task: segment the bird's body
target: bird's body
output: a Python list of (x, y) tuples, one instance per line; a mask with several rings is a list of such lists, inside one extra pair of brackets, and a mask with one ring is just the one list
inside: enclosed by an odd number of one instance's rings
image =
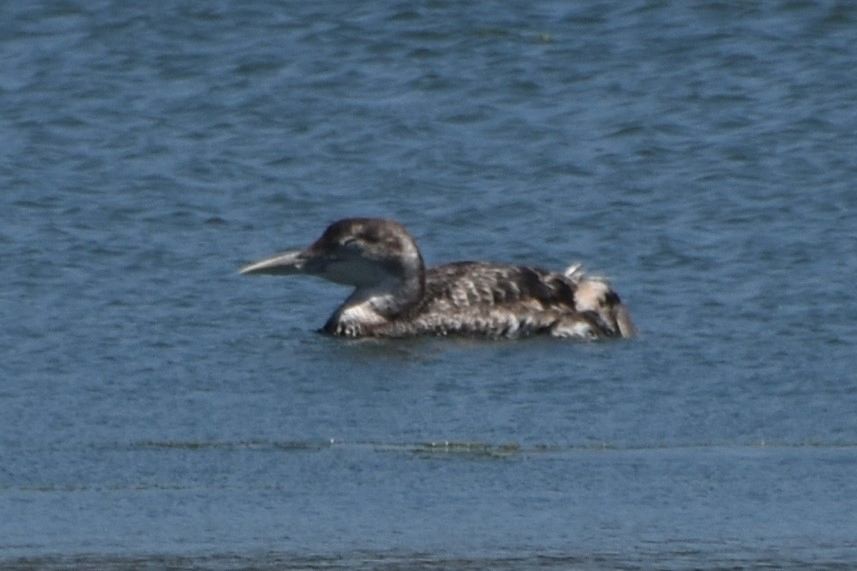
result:
[(398, 222), (380, 219), (354, 218), (341, 220), (329, 226), (322, 236), (306, 250), (287, 252), (247, 266), (240, 271), (246, 274), (308, 274), (355, 287), (354, 292), (333, 314), (322, 329), (329, 334), (350, 337), (403, 337), (423, 335), (461, 335), (497, 338), (512, 338), (543, 334), (559, 337), (590, 339), (633, 336), (635, 330), (626, 308), (605, 280), (587, 276), (576, 266), (563, 273), (551, 272), (531, 267), (479, 262), (459, 262), (427, 268), (413, 238)]

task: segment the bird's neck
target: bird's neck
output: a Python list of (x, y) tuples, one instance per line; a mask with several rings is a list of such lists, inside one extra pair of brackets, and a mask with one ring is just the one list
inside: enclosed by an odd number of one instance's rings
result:
[(425, 281), (423, 268), (418, 271), (399, 278), (390, 277), (371, 285), (357, 287), (344, 303), (337, 309), (328, 321), (324, 328), (327, 333), (354, 337), (372, 334), (373, 329), (386, 325), (407, 315), (417, 307), (421, 301), (425, 291)]

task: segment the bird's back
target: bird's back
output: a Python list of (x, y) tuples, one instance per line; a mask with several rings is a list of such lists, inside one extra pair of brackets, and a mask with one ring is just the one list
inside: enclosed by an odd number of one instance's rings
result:
[[(621, 332), (608, 311), (598, 311), (598, 307), (582, 307), (576, 298), (581, 282), (565, 275), (536, 268), (480, 262), (456, 262), (427, 269), (425, 291), (422, 302), (408, 320), (415, 333), (479, 335), (493, 337), (517, 337), (538, 334), (549, 334), (554, 336), (592, 338), (619, 336)], [(604, 284), (605, 299), (594, 301), (607, 307), (615, 297), (615, 303), (619, 303), (618, 297)]]

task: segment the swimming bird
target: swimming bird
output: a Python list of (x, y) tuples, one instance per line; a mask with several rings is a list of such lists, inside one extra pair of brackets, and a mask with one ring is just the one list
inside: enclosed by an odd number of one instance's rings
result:
[(635, 328), (626, 307), (606, 279), (588, 276), (577, 264), (563, 273), (547, 271), (534, 267), (470, 261), (456, 262), (427, 268), (415, 240), (402, 224), (392, 220), (371, 218), (348, 218), (332, 223), (317, 240), (305, 249), (284, 252), (243, 267), (240, 274), (311, 275), (354, 288), (352, 293), (327, 321), (321, 331), (332, 335), (348, 337), (405, 337), (423, 335), (460, 335), (496, 338), (512, 338), (540, 335), (588, 340), (634, 336)]

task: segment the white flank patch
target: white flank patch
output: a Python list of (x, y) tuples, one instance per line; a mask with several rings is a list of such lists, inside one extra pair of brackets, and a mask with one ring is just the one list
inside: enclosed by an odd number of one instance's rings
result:
[(578, 286), (574, 294), (575, 302), (578, 310), (591, 310), (596, 311), (600, 308), (600, 304), (610, 290), (608, 284), (602, 280), (593, 278), (589, 278), (578, 283)]
[(578, 321), (568, 324), (563, 324), (554, 328), (551, 332), (552, 336), (563, 338), (575, 338), (590, 339), (595, 336), (589, 324), (582, 321)]

